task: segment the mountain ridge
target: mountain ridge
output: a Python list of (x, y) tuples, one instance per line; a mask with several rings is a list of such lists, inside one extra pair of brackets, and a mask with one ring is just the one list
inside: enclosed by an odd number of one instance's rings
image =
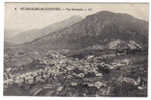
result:
[(25, 49), (30, 51), (33, 50), (33, 51), (46, 52), (49, 50), (53, 49), (57, 50), (62, 49), (67, 49), (76, 50), (86, 48), (93, 45), (97, 44), (101, 45), (105, 45), (111, 41), (113, 40), (120, 39), (126, 41), (133, 40), (145, 47), (146, 46), (147, 48), (148, 44), (148, 22), (144, 21), (127, 14), (117, 13), (115, 13), (107, 11), (102, 11), (95, 14), (87, 16), (87, 17), (79, 22), (72, 25), (63, 29), (46, 35), (31, 42), (20, 45), (17, 46), (17, 48)]
[(78, 22), (79, 21), (83, 19), (79, 16), (71, 16), (71, 17), (59, 22), (54, 23), (47, 26), (43, 28), (39, 29), (33, 29), (26, 31), (25, 31), (14, 36), (10, 39), (12, 41), (17, 44), (22, 44), (24, 43), (33, 41), (38, 38), (42, 37), (46, 35), (62, 29), (66, 27), (68, 27), (73, 24)]

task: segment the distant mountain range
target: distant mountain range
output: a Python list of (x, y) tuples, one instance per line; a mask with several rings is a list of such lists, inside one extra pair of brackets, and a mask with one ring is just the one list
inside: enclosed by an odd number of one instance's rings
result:
[[(95, 14), (87, 16), (86, 18), (80, 21), (73, 24), (54, 24), (57, 25), (52, 27), (57, 27), (56, 31), (52, 32), (51, 28), (47, 27), (38, 31), (38, 34), (42, 33), (43, 32), (47, 34), (43, 35), (31, 41), (25, 43), (11, 46), (9, 42), (5, 42), (5, 46), (4, 50), (6, 57), (13, 57), (13, 63), (16, 67), (17, 66), (23, 65), (31, 63), (33, 59), (36, 59), (42, 56), (45, 56), (49, 51), (54, 50), (61, 52), (62, 52), (67, 56), (81, 55), (86, 56), (92, 53), (96, 55), (102, 52), (99, 51), (105, 51), (108, 49), (118, 49), (127, 47), (130, 48), (143, 48), (144, 50), (148, 50), (148, 22), (138, 19), (130, 15), (121, 13), (114, 13), (107, 11), (102, 11)], [(67, 25), (63, 27), (65, 28), (60, 29), (59, 27), (63, 26), (61, 25)], [(32, 32), (36, 35), (37, 32)]]
[(82, 20), (82, 18), (78, 16), (73, 16), (60, 22), (55, 23), (48, 26), (44, 28), (40, 29), (34, 29), (23, 32), (15, 35), (10, 38), (9, 41), (14, 43), (16, 44), (20, 44), (33, 41), (33, 40), (46, 35), (50, 33), (51, 35), (51, 33), (65, 28), (70, 26), (71, 25), (76, 23)]
[[(143, 49), (144, 48), (148, 47), (148, 22), (138, 19), (130, 15), (121, 13), (115, 13), (107, 11), (102, 11), (95, 14), (87, 16), (86, 18), (74, 24), (66, 25), (67, 27), (64, 28), (56, 31), (55, 32), (49, 31), (49, 27), (45, 28), (38, 32), (42, 33), (44, 29), (47, 34), (48, 35), (42, 36), (30, 42), (22, 44), (17, 45), (13, 47), (12, 47), (15, 52), (20, 51), (18, 50), (25, 52), (35, 52), (44, 53), (50, 50), (56, 50), (67, 49), (73, 51), (74, 51), (86, 48), (94, 47), (98, 46), (98, 48), (106, 47), (109, 44), (113, 41), (119, 40), (122, 41), (129, 43), (129, 41), (133, 41), (140, 45)], [(61, 27), (56, 24), (54, 25), (57, 25), (53, 27)]]
[(5, 41), (8, 41), (13, 37), (18, 34), (21, 30), (17, 30), (9, 29), (5, 29), (4, 32), (5, 33), (4, 36)]

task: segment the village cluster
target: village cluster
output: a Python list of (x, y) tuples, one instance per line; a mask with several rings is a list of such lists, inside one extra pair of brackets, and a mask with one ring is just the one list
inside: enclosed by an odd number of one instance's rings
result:
[[(54, 53), (53, 54), (52, 52), (47, 54), (47, 56), (38, 59), (38, 64), (34, 66), (35, 68), (36, 69), (26, 72), (20, 73), (20, 71), (17, 71), (13, 72), (13, 68), (6, 68), (4, 74), (4, 88), (9, 88), (13, 85), (16, 85), (21, 88), (27, 89), (31, 89), (38, 84), (47, 84), (51, 85), (54, 82), (63, 82), (66, 80), (68, 80), (71, 87), (76, 87), (80, 84), (84, 84), (88, 86), (88, 87), (92, 87), (104, 92), (99, 92), (102, 94), (96, 94), (99, 95), (111, 95), (111, 91), (112, 87), (108, 85), (108, 81), (103, 79), (105, 78), (104, 77), (114, 70), (118, 70), (118, 68), (128, 66), (132, 62), (128, 59), (124, 59), (117, 62), (113, 62), (109, 64), (105, 63), (105, 61), (103, 61), (103, 56), (99, 56), (97, 57), (93, 55), (90, 55), (84, 59), (70, 58), (64, 56), (56, 52)], [(137, 79), (133, 79), (129, 77), (126, 77), (122, 76), (117, 79), (120, 82), (125, 82), (133, 85), (138, 87), (138, 89), (145, 89), (143, 88), (145, 87), (141, 86), (140, 87), (141, 79), (139, 76)], [(55, 91), (61, 91), (65, 88), (64, 87), (60, 85), (60, 89), (58, 86)], [(36, 95), (41, 91), (37, 92), (37, 91), (31, 94), (32, 95)], [(24, 69), (23, 66), (22, 69)], [(82, 82), (79, 81), (83, 80), (82, 81)]]

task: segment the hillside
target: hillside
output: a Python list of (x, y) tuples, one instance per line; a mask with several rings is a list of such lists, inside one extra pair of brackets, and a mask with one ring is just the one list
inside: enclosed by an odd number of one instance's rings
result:
[(60, 22), (52, 23), (54, 24), (49, 25), (46, 27), (39, 29), (34, 29), (23, 32), (16, 35), (11, 38), (10, 37), (10, 41), (11, 41), (17, 44), (20, 44), (33, 41), (33, 40), (44, 36), (50, 33), (63, 29), (66, 27), (70, 27), (69, 26), (74, 24), (82, 20), (82, 18), (78, 16), (73, 16)]
[(115, 13), (110, 12), (106, 11), (101, 11), (103, 12), (99, 12), (93, 15), (87, 16), (86, 18), (79, 22), (71, 26), (55, 32), (49, 34), (45, 36), (34, 40), (34, 41), (20, 45), (16, 46), (19, 48), (26, 48), (38, 51), (47, 51), (50, 49), (72, 49), (72, 50), (85, 48), (96, 44), (104, 45), (109, 42), (113, 40), (120, 39), (126, 41), (133, 40), (139, 43), (144, 47), (148, 45), (148, 23), (144, 21), (133, 17), (127, 14)]

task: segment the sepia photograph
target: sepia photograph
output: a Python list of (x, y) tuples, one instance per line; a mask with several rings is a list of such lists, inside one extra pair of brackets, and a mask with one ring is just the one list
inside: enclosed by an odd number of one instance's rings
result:
[(3, 84), (3, 96), (33, 96), (66, 97), (148, 97), (148, 55), (149, 9), (149, 3), (92, 3), (80, 2), (82, 3), (75, 2), (69, 3), (33, 2), (5, 2), (4, 9), (5, 7), (4, 24), (4, 53)]

